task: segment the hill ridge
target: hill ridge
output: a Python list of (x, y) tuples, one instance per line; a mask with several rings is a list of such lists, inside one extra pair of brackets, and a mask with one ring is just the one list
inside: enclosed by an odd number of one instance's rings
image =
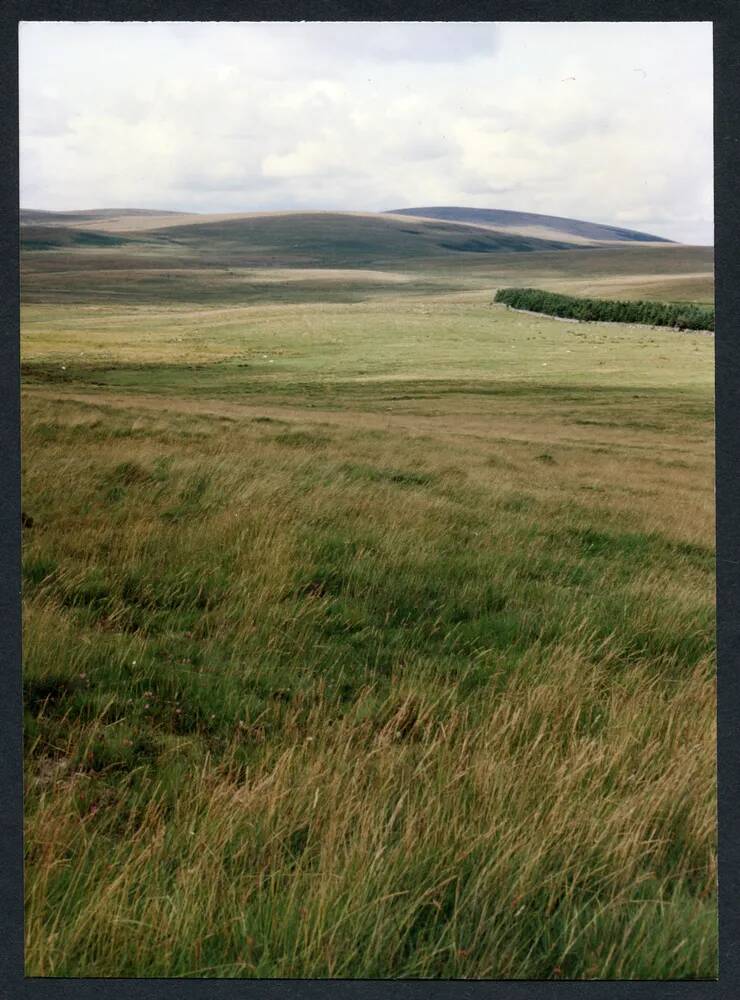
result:
[(545, 231), (551, 232), (550, 238), (564, 238), (568, 236), (580, 242), (647, 242), (670, 243), (676, 242), (663, 237), (624, 227), (546, 214), (499, 209), (491, 209), (461, 206), (419, 206), (407, 208), (390, 209), (383, 213), (387, 215), (431, 219), (442, 221), (463, 223), (503, 231), (516, 231), (524, 235), (542, 237)]

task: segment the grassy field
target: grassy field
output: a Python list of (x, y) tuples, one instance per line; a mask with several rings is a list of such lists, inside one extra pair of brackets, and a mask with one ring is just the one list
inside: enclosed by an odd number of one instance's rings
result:
[(580, 294), (600, 283), (642, 299), (651, 280), (669, 300), (711, 301), (711, 253), (683, 247), (459, 255), (351, 268), (206, 266), (197, 240), (187, 247), (75, 246), (26, 253), (23, 286), (24, 660), (26, 771), (26, 973), (38, 976), (581, 978), (696, 978), (716, 975), (712, 337), (644, 327), (579, 324), (512, 312), (490, 303), (497, 286), (528, 284)]

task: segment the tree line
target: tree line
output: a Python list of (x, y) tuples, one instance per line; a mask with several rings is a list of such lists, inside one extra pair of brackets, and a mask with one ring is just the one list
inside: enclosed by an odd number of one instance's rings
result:
[(625, 301), (582, 298), (530, 288), (504, 288), (497, 291), (494, 300), (515, 308), (566, 318), (588, 321), (602, 321), (659, 325), (694, 330), (714, 330), (714, 307), (688, 303), (666, 303), (651, 301)]

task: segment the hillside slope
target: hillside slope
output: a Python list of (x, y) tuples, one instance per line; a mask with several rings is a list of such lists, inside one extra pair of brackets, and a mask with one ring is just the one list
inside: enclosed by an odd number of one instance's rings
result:
[(186, 240), (191, 246), (206, 245), (231, 251), (239, 247), (266, 258), (295, 259), (307, 264), (339, 264), (351, 261), (354, 266), (392, 259), (422, 257), (443, 257), (459, 253), (524, 252), (568, 249), (570, 244), (558, 239), (545, 239), (483, 229), (470, 225), (437, 220), (409, 221), (378, 216), (343, 213), (281, 213), (272, 215), (245, 217), (216, 222), (196, 223), (168, 228), (165, 233), (170, 240)]
[(385, 214), (391, 216), (409, 216), (419, 219), (433, 219), (450, 222), (455, 222), (503, 231), (533, 238), (547, 238), (574, 243), (587, 244), (609, 242), (649, 242), (668, 243), (673, 242), (662, 237), (628, 229), (567, 218), (531, 213), (492, 209), (445, 206), (441, 207), (420, 207), (391, 210)]
[(196, 216), (183, 223), (177, 215), (166, 229), (158, 222), (150, 230), (139, 224), (126, 235), (118, 228), (113, 235), (104, 224), (84, 226), (23, 225), (21, 232), (22, 247), (27, 250), (49, 250), (63, 246), (104, 245), (131, 242), (141, 247), (145, 243), (169, 253), (184, 254), (206, 262), (236, 266), (263, 266), (357, 267), (422, 258), (435, 259), (485, 254), (554, 251), (573, 248), (571, 243), (438, 220), (409, 220), (378, 215), (346, 213), (309, 212), (260, 214), (221, 218), (215, 221), (202, 221)]
[(73, 226), (81, 228), (97, 227), (103, 229), (107, 229), (119, 222), (131, 221), (134, 229), (139, 221), (151, 221), (164, 217), (170, 218), (181, 217), (183, 213), (171, 211), (132, 208), (94, 209), (59, 211), (21, 208), (19, 213), (21, 226), (35, 225), (54, 226)]

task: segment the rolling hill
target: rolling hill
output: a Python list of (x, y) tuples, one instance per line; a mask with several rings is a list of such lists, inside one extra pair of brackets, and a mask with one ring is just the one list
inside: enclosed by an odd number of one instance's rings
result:
[[(130, 209), (104, 209), (74, 212), (21, 211), (23, 301), (99, 302), (104, 300), (149, 302), (168, 297), (181, 301), (269, 301), (277, 293), (272, 277), (281, 273), (281, 295), (290, 299), (323, 298), (330, 294), (324, 276), (328, 271), (346, 271), (341, 291), (332, 285), (331, 296), (353, 301), (376, 295), (389, 283), (407, 295), (415, 292), (450, 292), (463, 287), (533, 286), (550, 289), (552, 281), (569, 283), (553, 290), (607, 297), (646, 289), (645, 281), (660, 281), (661, 294), (671, 299), (710, 300), (712, 292), (712, 248), (634, 239), (599, 241), (553, 229), (541, 229), (550, 239), (528, 230), (418, 217), (402, 213), (300, 212), (193, 214)], [(373, 272), (372, 284), (360, 277), (363, 271)]]
[[(527, 241), (543, 241), (550, 244), (549, 249), (578, 246), (608, 245), (630, 243), (672, 243), (664, 237), (619, 227), (548, 215), (492, 209), (439, 206), (396, 209), (383, 213), (315, 211), (262, 211), (234, 213), (201, 213), (146, 209), (100, 209), (54, 212), (45, 210), (21, 209), (20, 226), (71, 227), (75, 229), (127, 234), (215, 225), (224, 226), (233, 234), (237, 232), (237, 224), (247, 226), (246, 235), (251, 231), (263, 235), (265, 225), (273, 227), (280, 238), (292, 219), (302, 227), (335, 229), (339, 218), (362, 234), (371, 223), (380, 221), (408, 233), (412, 226), (416, 231), (412, 235), (430, 235), (431, 231), (421, 223), (435, 223), (440, 234), (440, 224), (497, 232), (500, 238), (520, 237)], [(514, 249), (546, 249), (538, 244), (518, 244)], [(460, 229), (446, 231), (453, 238), (460, 235)], [(514, 248), (508, 241), (495, 249)], [(488, 236), (483, 245), (492, 246)], [(215, 235), (219, 230), (213, 229), (206, 231)], [(479, 251), (482, 245), (469, 248)]]
[(460, 253), (481, 254), (496, 252), (529, 252), (567, 249), (571, 246), (563, 240), (546, 239), (496, 231), (468, 224), (434, 220), (408, 221), (384, 216), (347, 213), (280, 213), (169, 227), (166, 231), (167, 239), (186, 240), (191, 245), (206, 245), (232, 251), (238, 247), (264, 258), (276, 258), (279, 262), (289, 258), (308, 264), (338, 265), (350, 261), (356, 266), (396, 259), (442, 257)]
[(131, 209), (105, 209), (70, 212), (21, 210), (21, 243), (24, 251), (72, 250), (76, 251), (122, 247), (126, 254), (166, 255), (213, 266), (365, 267), (423, 260), (481, 259), (484, 255), (586, 250), (670, 243), (657, 237), (585, 222), (521, 213), (440, 207), (436, 208), (404, 209), (391, 213), (331, 212), (325, 211), (198, 214)]
[(673, 242), (662, 237), (628, 229), (567, 218), (531, 213), (502, 210), (444, 206), (446, 207), (421, 207), (389, 210), (387, 216), (409, 216), (418, 219), (433, 219), (476, 226), (536, 238), (554, 239), (572, 244), (592, 245), (596, 243), (648, 242), (667, 243)]
[(129, 243), (142, 249), (145, 245), (175, 254), (186, 254), (208, 262), (238, 266), (270, 266), (357, 267), (402, 260), (446, 258), (464, 255), (569, 250), (574, 246), (563, 240), (535, 237), (462, 223), (354, 213), (300, 212), (211, 217), (173, 215), (166, 226), (158, 215), (156, 224), (147, 229), (145, 217), (131, 217), (132, 223), (128, 231), (118, 224), (112, 231), (99, 215), (92, 224), (70, 225), (66, 219), (55, 226), (47, 219), (39, 226), (35, 212), (21, 228), (21, 246), (28, 251)]
[(20, 209), (20, 223), (22, 227), (32, 225), (55, 226), (73, 226), (77, 228), (88, 228), (115, 229), (116, 222), (134, 222), (134, 227), (138, 221), (145, 224), (161, 217), (170, 218), (174, 216), (181, 217), (183, 213), (160, 210), (138, 209), (92, 209), (68, 211), (55, 211), (36, 209)]

